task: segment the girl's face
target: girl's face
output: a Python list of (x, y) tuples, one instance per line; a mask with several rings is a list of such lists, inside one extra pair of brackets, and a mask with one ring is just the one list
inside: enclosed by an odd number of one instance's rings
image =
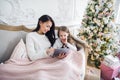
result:
[(52, 25), (52, 22), (51, 21), (43, 22), (40, 21), (39, 23), (40, 27), (39, 33), (43, 34), (47, 33), (50, 29)]
[(67, 43), (67, 41), (69, 33), (68, 33), (64, 31), (60, 31), (59, 33), (59, 37), (62, 43)]

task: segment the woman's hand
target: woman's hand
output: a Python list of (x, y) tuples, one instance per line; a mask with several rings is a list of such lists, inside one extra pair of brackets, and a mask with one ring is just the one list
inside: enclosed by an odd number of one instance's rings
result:
[(55, 49), (54, 48), (50, 48), (48, 49), (47, 49), (46, 53), (49, 55), (53, 55)]
[(68, 55), (64, 53), (60, 53), (58, 57), (57, 55), (57, 58), (61, 59), (66, 57)]

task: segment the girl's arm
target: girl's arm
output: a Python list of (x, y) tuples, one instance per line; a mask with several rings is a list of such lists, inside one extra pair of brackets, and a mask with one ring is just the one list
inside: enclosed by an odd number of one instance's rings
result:
[(71, 44), (67, 42), (66, 44), (68, 48), (69, 47), (72, 51), (73, 50), (77, 51), (77, 49), (75, 45), (73, 44)]
[(59, 39), (60, 38), (56, 39), (55, 44), (54, 42), (53, 48), (57, 49), (61, 47), (61, 43), (60, 45), (61, 41), (60, 43)]

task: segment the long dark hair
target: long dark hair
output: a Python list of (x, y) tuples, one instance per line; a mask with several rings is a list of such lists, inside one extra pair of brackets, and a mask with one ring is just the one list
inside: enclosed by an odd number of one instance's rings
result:
[(48, 15), (44, 15), (39, 18), (37, 26), (33, 31), (33, 32), (37, 31), (36, 32), (40, 29), (40, 24), (39, 26), (40, 21), (43, 22), (51, 21), (52, 23), (52, 25), (49, 31), (46, 33), (45, 34), (49, 40), (51, 44), (52, 47), (54, 43), (56, 38), (55, 37), (55, 24), (52, 18)]

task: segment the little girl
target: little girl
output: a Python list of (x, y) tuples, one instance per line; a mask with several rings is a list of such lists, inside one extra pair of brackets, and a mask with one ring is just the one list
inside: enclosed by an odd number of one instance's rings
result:
[(77, 50), (77, 49), (74, 44), (71, 44), (69, 43), (70, 39), (70, 34), (69, 29), (65, 26), (61, 26), (58, 30), (58, 38), (53, 46), (53, 48), (64, 48), (64, 47), (68, 48), (72, 50)]
[[(55, 49), (64, 48), (68, 48), (72, 50), (77, 50), (76, 46), (73, 44), (71, 44), (69, 43), (70, 39), (70, 34), (69, 29), (65, 26), (61, 26), (60, 28), (59, 26), (58, 33), (58, 39), (56, 40), (54, 46), (53, 44), (53, 48), (51, 48), (47, 51), (48, 55), (49, 53), (54, 53)], [(59, 57), (58, 55), (58, 58), (64, 58), (66, 55), (63, 53), (61, 53)], [(52, 54), (50, 54), (50, 55), (51, 55)]]

